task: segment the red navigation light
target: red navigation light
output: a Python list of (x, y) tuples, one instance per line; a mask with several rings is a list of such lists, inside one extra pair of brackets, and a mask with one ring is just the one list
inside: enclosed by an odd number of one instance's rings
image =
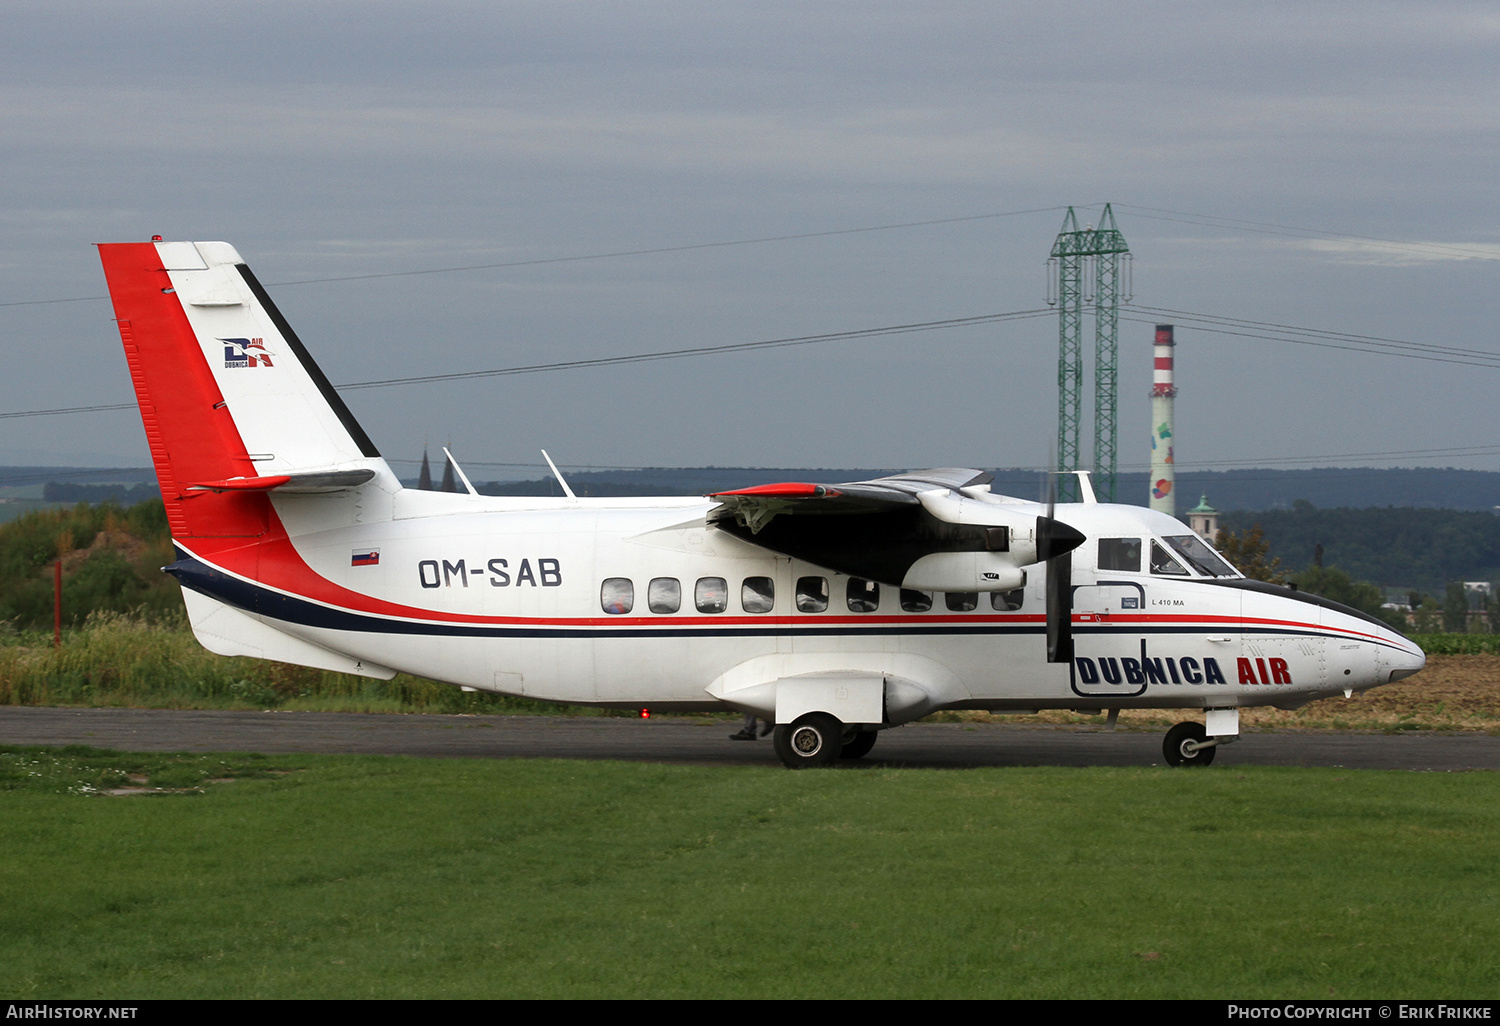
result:
[(642, 708), (640, 712), (640, 718), (645, 719), (650, 719), (650, 713), (648, 708)]

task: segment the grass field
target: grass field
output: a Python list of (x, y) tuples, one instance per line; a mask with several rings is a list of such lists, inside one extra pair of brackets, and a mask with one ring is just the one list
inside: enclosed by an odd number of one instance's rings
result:
[(1500, 775), (1249, 768), (1233, 772), (1093, 769), (876, 770), (815, 773), (592, 762), (423, 760), (348, 756), (168, 756), (12, 748), (0, 750), (0, 990), (8, 997), (911, 997), (1496, 998), (1500, 982)]

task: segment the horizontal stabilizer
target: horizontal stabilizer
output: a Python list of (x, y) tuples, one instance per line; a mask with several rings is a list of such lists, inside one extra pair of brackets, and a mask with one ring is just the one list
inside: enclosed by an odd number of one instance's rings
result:
[(242, 477), (192, 483), (186, 486), (189, 491), (210, 491), (214, 492), (237, 491), (262, 492), (276, 490), (287, 493), (317, 493), (344, 490), (364, 484), (376, 477), (373, 469), (301, 471), (293, 473), (253, 477)]

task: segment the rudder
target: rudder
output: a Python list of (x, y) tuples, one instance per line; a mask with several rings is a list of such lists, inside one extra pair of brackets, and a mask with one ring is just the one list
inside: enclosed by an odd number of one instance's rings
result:
[(379, 453), (234, 248), (226, 243), (150, 242), (98, 246), (173, 537), (259, 537), (274, 519), (265, 490), (285, 475), (328, 481), (353, 473), (359, 480), (388, 471)]

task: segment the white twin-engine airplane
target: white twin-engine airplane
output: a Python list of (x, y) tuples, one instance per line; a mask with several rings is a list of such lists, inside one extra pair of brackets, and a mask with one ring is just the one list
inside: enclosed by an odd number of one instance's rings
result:
[(205, 648), (387, 679), (400, 670), (471, 688), (567, 703), (673, 711), (735, 710), (775, 722), (775, 750), (788, 767), (823, 765), (869, 752), (879, 732), (945, 708), (1017, 712), (1056, 708), (1109, 713), (1131, 708), (1205, 709), (1206, 724), (1182, 722), (1166, 734), (1165, 757), (1173, 765), (1203, 765), (1238, 734), (1238, 709), (1266, 705), (1286, 708), (1403, 679), (1424, 667), (1424, 652), (1386, 625), (1331, 601), (1246, 579), (1179, 521), (1140, 507), (1085, 502), (1056, 507), (990, 493), (987, 474), (961, 469), (928, 470), (850, 484), (784, 483), (683, 499), (554, 498), (479, 496), (404, 488), (233, 247), (223, 242), (101, 244), (100, 252), (178, 557), (166, 570), (180, 581), (194, 632)]

